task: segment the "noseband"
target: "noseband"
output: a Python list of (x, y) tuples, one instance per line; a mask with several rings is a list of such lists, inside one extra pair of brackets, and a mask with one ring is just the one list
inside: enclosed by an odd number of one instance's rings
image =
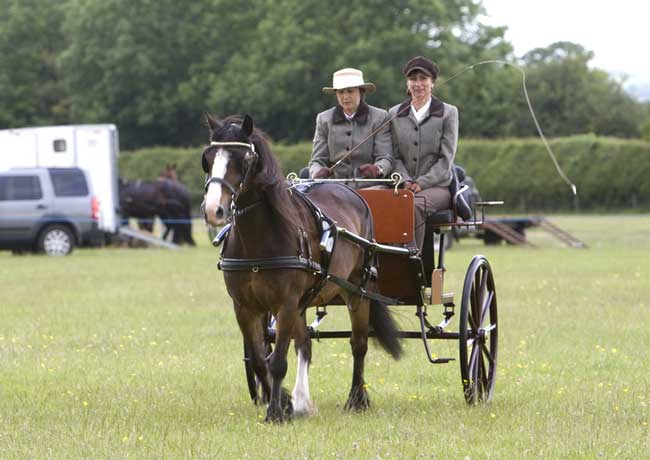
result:
[(235, 142), (218, 142), (212, 141), (209, 146), (228, 147), (244, 147), (248, 149), (245, 159), (252, 159), (245, 170), (243, 179), (239, 183), (237, 188), (228, 182), (223, 178), (208, 176), (204, 185), (204, 190), (206, 194), (211, 183), (217, 183), (225, 187), (231, 192), (232, 196), (231, 207), (234, 214), (242, 214), (246, 211), (248, 207), (238, 210), (236, 202), (241, 191), (248, 181), (250, 175), (250, 171), (253, 170), (258, 159), (258, 155), (256, 151), (253, 143)]

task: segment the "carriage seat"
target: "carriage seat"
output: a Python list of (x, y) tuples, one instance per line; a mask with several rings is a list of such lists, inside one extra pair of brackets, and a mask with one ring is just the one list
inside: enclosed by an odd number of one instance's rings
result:
[(427, 228), (434, 228), (448, 224), (456, 222), (456, 214), (453, 210), (449, 209), (436, 212), (427, 216), (426, 225)]
[(426, 229), (438, 229), (446, 224), (456, 223), (460, 220), (467, 221), (472, 218), (472, 211), (468, 198), (464, 193), (468, 190), (464, 183), (465, 175), (464, 169), (460, 165), (455, 165), (452, 169), (452, 181), (449, 186), (452, 200), (451, 209), (442, 210), (427, 216), (426, 225)]

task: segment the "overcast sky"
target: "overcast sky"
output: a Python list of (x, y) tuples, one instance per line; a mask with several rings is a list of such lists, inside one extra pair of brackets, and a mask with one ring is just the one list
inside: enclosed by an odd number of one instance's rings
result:
[(571, 41), (579, 44), (595, 53), (595, 57), (591, 62), (592, 66), (600, 68), (616, 76), (628, 75), (626, 85), (650, 85), (650, 59), (647, 49), (650, 45), (650, 0), (620, 0), (614, 1), (594, 0), (482, 0), (488, 16), (481, 21), (491, 25), (504, 25), (508, 27), (505, 37), (514, 46), (516, 55), (520, 56), (534, 48), (546, 46), (557, 41)]

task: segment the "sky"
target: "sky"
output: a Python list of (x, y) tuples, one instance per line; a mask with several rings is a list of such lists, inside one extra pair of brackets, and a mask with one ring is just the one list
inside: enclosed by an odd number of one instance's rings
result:
[(650, 59), (646, 50), (650, 43), (650, 0), (619, 0), (615, 1), (595, 0), (482, 0), (487, 14), (481, 21), (487, 24), (508, 26), (505, 38), (515, 47), (515, 55), (520, 56), (534, 48), (547, 46), (556, 41), (572, 41), (596, 53), (590, 65), (604, 70), (617, 78), (627, 75), (625, 86), (650, 86)]

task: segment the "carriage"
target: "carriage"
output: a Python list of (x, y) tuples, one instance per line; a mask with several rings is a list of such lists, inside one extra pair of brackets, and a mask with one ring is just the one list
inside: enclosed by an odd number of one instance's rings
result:
[[(444, 364), (454, 361), (454, 357), (437, 357), (429, 343), (434, 340), (458, 340), (459, 360), (464, 397), (468, 404), (485, 403), (492, 399), (495, 382), (498, 347), (498, 330), (497, 299), (493, 272), (486, 257), (480, 254), (473, 257), (466, 272), (458, 311), (454, 294), (444, 289), (446, 240), (455, 228), (476, 229), (483, 224), (486, 207), (502, 205), (497, 201), (474, 201), (470, 219), (464, 220), (459, 216), (457, 201), (466, 187), (462, 183), (452, 198), (452, 209), (438, 212), (427, 217), (424, 247), (422, 254), (407, 247), (414, 235), (414, 195), (410, 190), (398, 189), (399, 176), (395, 175), (388, 181), (393, 187), (389, 189), (362, 188), (356, 191), (366, 200), (372, 213), (375, 229), (375, 241), (369, 241), (348, 232), (340, 232), (341, 236), (352, 240), (377, 254), (378, 258), (377, 275), (380, 295), (393, 306), (414, 307), (420, 330), (399, 331), (399, 337), (406, 339), (421, 339), (429, 364)], [(327, 305), (314, 305), (315, 318), (308, 328), (310, 336), (315, 339), (350, 338), (350, 330), (320, 330), (330, 305), (344, 305), (340, 298), (336, 298)], [(256, 403), (261, 399), (260, 388), (245, 346), (244, 361), (247, 384), (251, 399)], [(270, 354), (275, 337), (275, 320), (271, 314), (266, 318), (265, 345)], [(434, 325), (429, 320), (430, 307), (441, 307), (441, 321)], [(293, 173), (286, 178), (294, 185), (315, 181), (300, 179)], [(337, 179), (322, 179), (314, 182), (363, 182), (364, 179), (341, 180)], [(447, 330), (458, 312), (459, 320), (456, 331)]]
[[(220, 121), (207, 116), (211, 144), (202, 152), (202, 164), (206, 177), (203, 210), (207, 223), (228, 222), (214, 239), (213, 246), (222, 246), (219, 262), (244, 341), (244, 361), (250, 397), (257, 404), (268, 403), (266, 421), (281, 422), (295, 414), (313, 414), (307, 375), (311, 358), (311, 339), (349, 338), (354, 361), (352, 383), (345, 409), (363, 411), (370, 405), (363, 376), (368, 337), (376, 337), (380, 345), (397, 360), (401, 353), (400, 339), (421, 339), (429, 363), (445, 364), (455, 359), (438, 357), (430, 350), (432, 340), (458, 340), (462, 385), (467, 403), (489, 402), (494, 392), (498, 346), (497, 300), (493, 272), (485, 256), (474, 256), (466, 273), (458, 312), (453, 294), (444, 290), (445, 239), (453, 228), (481, 226), (484, 220), (484, 209), (501, 202), (476, 202), (472, 214), (462, 196), (464, 189), (455, 176), (451, 186), (452, 208), (427, 217), (423, 251), (414, 246), (414, 194), (398, 187), (401, 181), (397, 174), (388, 179), (392, 187), (354, 190), (331, 179), (301, 181), (294, 175), (285, 180), (263, 134), (256, 130), (250, 117)], [(320, 330), (330, 305), (347, 305), (351, 330)], [(420, 330), (400, 331), (396, 326), (387, 305), (414, 307)], [(298, 357), (296, 385), (291, 396), (282, 386), (287, 370), (287, 352), (293, 340)], [(441, 306), (442, 320), (437, 324), (429, 321), (430, 307)], [(460, 315), (457, 331), (448, 330), (453, 316)], [(311, 307), (315, 307), (315, 320), (308, 326), (306, 318)], [(346, 182), (359, 182), (365, 179), (351, 179)]]

